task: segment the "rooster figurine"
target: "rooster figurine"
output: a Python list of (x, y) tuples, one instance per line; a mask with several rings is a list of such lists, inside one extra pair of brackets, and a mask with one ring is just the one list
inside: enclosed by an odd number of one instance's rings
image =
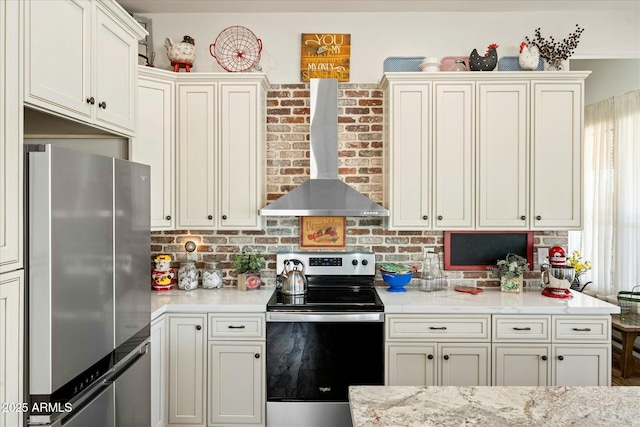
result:
[(496, 66), (498, 61), (498, 57), (496, 49), (499, 47), (497, 44), (490, 44), (487, 49), (487, 51), (483, 57), (479, 55), (476, 49), (473, 49), (469, 57), (470, 67), (470, 71), (492, 71)]
[(519, 55), (518, 60), (519, 65), (522, 70), (534, 70), (538, 69), (540, 56), (537, 46), (530, 46), (525, 42), (520, 43), (520, 51)]

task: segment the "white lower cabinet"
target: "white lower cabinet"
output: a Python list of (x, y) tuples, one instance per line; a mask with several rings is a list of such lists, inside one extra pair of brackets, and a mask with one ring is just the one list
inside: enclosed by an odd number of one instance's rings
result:
[(205, 410), (205, 389), (206, 373), (205, 369), (206, 314), (181, 315), (167, 315), (169, 357), (168, 382), (167, 381), (168, 426), (204, 426), (206, 421)]
[(492, 361), (493, 385), (504, 386), (611, 386), (611, 365), (610, 316), (548, 315), (493, 315), (492, 320), (493, 330)]
[(208, 424), (212, 426), (239, 425), (262, 425), (264, 418), (264, 395), (263, 391), (265, 378), (265, 342), (222, 342), (210, 341), (208, 357)]
[(230, 313), (228, 314), (209, 314), (208, 332), (209, 330), (207, 383), (208, 391), (207, 419), (209, 426), (263, 426), (265, 422), (266, 347), (265, 334), (265, 313)]
[(493, 380), (492, 384), (498, 386), (547, 386), (551, 384), (551, 344), (493, 344), (492, 364)]
[(611, 344), (590, 345), (578, 344), (561, 344), (553, 346), (552, 353), (553, 351), (552, 385), (561, 386), (611, 386)]
[(167, 365), (168, 353), (166, 317), (163, 315), (152, 322), (150, 334), (151, 346), (151, 427), (163, 427), (167, 424), (166, 419), (167, 383), (168, 366)]
[(391, 314), (386, 316), (386, 385), (405, 385), (480, 386), (490, 385), (491, 377), (491, 357), (490, 330), (491, 324), (489, 315), (395, 315)]
[[(23, 310), (24, 304), (24, 277), (23, 270), (12, 272), (0, 275), (0, 395), (0, 402), (10, 404), (17, 404), (24, 402), (23, 393), (23, 379), (24, 365), (23, 348), (24, 326), (24, 314)], [(18, 410), (7, 409), (3, 408), (0, 412), (0, 427), (21, 427), (23, 423), (22, 412)]]
[(265, 425), (266, 385), (266, 366), (265, 313), (211, 313), (207, 314), (167, 314), (153, 321), (151, 329), (152, 353), (152, 427), (171, 426), (185, 426), (189, 427), (204, 426), (220, 427), (227, 426), (248, 426), (257, 427)]
[(445, 386), (611, 386), (611, 328), (609, 315), (518, 315), (387, 314), (385, 328), (385, 385), (424, 386), (436, 385)]
[(490, 385), (490, 357), (491, 345), (487, 343), (426, 343), (417, 345), (413, 343), (395, 343), (387, 346), (387, 364), (388, 368), (386, 385), (419, 386), (430, 386), (434, 385), (449, 386), (485, 386)]

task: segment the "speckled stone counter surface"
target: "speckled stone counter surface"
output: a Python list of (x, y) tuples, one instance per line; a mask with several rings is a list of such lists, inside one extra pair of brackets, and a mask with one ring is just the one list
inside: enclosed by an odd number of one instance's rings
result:
[(240, 291), (235, 287), (226, 287), (218, 289), (206, 289), (200, 288), (190, 291), (175, 289), (157, 292), (151, 290), (151, 321), (162, 314), (170, 312), (179, 313), (237, 312), (265, 312), (267, 303), (275, 289), (275, 286), (263, 286), (258, 289), (247, 291)]
[(598, 426), (617, 427), (640, 426), (640, 387), (463, 387), (353, 386), (348, 389), (353, 427), (377, 427), (480, 426), (501, 427), (505, 426), (586, 427)]
[(377, 291), (380, 296), (385, 308), (385, 313), (437, 313), (460, 314), (565, 314), (602, 315), (620, 313), (618, 306), (578, 292), (573, 292), (573, 298), (563, 299), (546, 297), (541, 294), (542, 288), (526, 288), (523, 292), (516, 294), (502, 292), (497, 288), (485, 288), (482, 293), (475, 295), (455, 291), (452, 287), (443, 290), (431, 292), (423, 292), (411, 284), (406, 288), (408, 292), (388, 292), (386, 287), (376, 287)]

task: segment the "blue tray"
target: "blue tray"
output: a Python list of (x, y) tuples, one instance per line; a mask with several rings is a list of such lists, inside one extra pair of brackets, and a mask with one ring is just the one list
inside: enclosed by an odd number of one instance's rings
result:
[(420, 72), (419, 64), (421, 64), (425, 57), (419, 56), (415, 56), (413, 57), (389, 57), (384, 60), (384, 64), (383, 69), (384, 72)]
[[(527, 71), (529, 70), (524, 70), (520, 68), (519, 63), (519, 56), (504, 56), (499, 59), (498, 64), (498, 71)], [(543, 71), (544, 67), (544, 62), (542, 58), (539, 59), (538, 67), (534, 71)]]

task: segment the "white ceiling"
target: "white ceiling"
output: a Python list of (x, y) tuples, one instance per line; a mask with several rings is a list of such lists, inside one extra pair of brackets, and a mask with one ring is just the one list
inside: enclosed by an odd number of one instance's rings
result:
[(640, 0), (544, 0), (540, 1), (530, 0), (117, 0), (130, 13), (142, 14), (147, 13), (267, 13), (295, 13), (324, 12), (329, 13), (352, 12), (465, 12), (518, 11), (590, 10), (628, 10), (640, 12)]

